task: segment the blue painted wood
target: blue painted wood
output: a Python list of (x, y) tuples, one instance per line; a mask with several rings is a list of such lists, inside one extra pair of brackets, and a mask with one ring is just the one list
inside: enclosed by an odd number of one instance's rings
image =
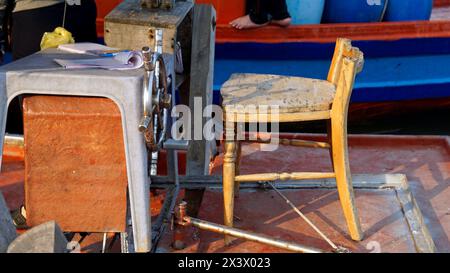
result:
[(401, 0), (389, 0), (384, 18), (384, 21), (408, 21), (425, 20), (429, 20), (431, 15), (433, 4), (433, 0), (407, 0), (409, 1)]
[[(448, 44), (450, 39), (409, 39), (395, 42), (354, 42), (365, 51), (366, 61), (363, 72), (358, 76), (352, 98), (352, 102), (376, 102), (450, 97), (450, 54)], [(240, 50), (240, 54), (230, 54), (230, 45), (226, 45), (227, 52), (222, 52), (224, 45), (218, 45), (216, 58), (214, 84), (215, 96), (215, 103), (218, 103), (220, 86), (227, 80), (232, 73), (261, 73), (309, 77), (313, 78), (326, 79), (330, 62), (334, 44), (308, 44), (297, 43), (293, 44), (279, 44), (275, 45), (255, 44), (244, 45), (245, 51)], [(276, 59), (277, 54), (272, 54), (269, 59), (267, 52), (279, 52), (283, 58)], [(385, 56), (377, 52), (377, 48), (385, 50)], [(309, 52), (298, 50), (308, 48)], [(307, 56), (303, 54), (313, 54)]]
[(323, 23), (345, 23), (368, 22), (376, 22), (381, 21), (387, 0), (326, 0), (325, 4), (324, 13), (322, 19)]
[(325, 0), (287, 0), (287, 4), (292, 20), (292, 25), (316, 24), (320, 24), (322, 17), (323, 12), (325, 3)]
[[(305, 60), (314, 59), (331, 59), (335, 45), (334, 43), (320, 43), (295, 42), (291, 43), (268, 44), (260, 43), (224, 43), (216, 44), (216, 59), (242, 59), (247, 60), (251, 59), (260, 60), (290, 60), (301, 59)], [(416, 38), (414, 39), (406, 39), (387, 41), (353, 41), (353, 44), (361, 49), (367, 58), (386, 57), (393, 57), (423, 55), (440, 54), (450, 54), (450, 38)]]

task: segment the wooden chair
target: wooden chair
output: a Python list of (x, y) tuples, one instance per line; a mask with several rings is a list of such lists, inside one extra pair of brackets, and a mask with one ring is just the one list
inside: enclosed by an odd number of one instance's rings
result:
[[(352, 92), (356, 74), (362, 70), (364, 62), (363, 53), (357, 48), (352, 46), (349, 39), (338, 38), (327, 81), (307, 78), (252, 74), (235, 74), (223, 85), (221, 92), (223, 99), (225, 130), (225, 150), (223, 168), (224, 220), (226, 226), (233, 226), (233, 218), (234, 198), (239, 189), (239, 183), (244, 182), (332, 178), (336, 179), (339, 196), (351, 238), (358, 241), (363, 239), (363, 235), (354, 200), (354, 195), (348, 157), (347, 138), (347, 115), (350, 97)], [(322, 148), (329, 148), (332, 160), (334, 172), (324, 173), (278, 173), (239, 175), (240, 143), (236, 138), (237, 123), (247, 122), (257, 122), (262, 120), (276, 122), (293, 122), (317, 120), (326, 120), (328, 125), (328, 142), (317, 142), (297, 140), (287, 140), (279, 139), (281, 144)], [(275, 105), (279, 106), (277, 115), (259, 108), (259, 114), (255, 115), (242, 110), (251, 105)], [(225, 243), (229, 244), (233, 238), (225, 236)]]

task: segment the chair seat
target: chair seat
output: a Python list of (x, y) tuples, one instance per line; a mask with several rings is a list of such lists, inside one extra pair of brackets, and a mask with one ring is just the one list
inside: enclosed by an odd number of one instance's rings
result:
[(221, 93), (223, 100), (222, 104), (226, 112), (238, 112), (240, 107), (244, 106), (255, 105), (260, 112), (268, 107), (258, 107), (262, 105), (271, 106), (279, 106), (279, 113), (299, 113), (319, 111), (330, 110), (335, 95), (336, 89), (334, 85), (328, 81), (308, 78), (272, 75), (256, 74), (233, 74), (227, 82), (225, 82), (221, 89)]

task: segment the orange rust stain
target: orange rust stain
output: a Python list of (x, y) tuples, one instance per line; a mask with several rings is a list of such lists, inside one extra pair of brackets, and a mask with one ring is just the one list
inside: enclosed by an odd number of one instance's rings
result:
[(450, 37), (450, 21), (412, 21), (410, 22), (391, 22), (371, 23), (339, 24), (331, 24), (292, 26), (283, 29), (275, 26), (270, 26), (258, 29), (252, 29), (243, 31), (234, 29), (228, 25), (223, 24), (217, 25), (217, 37), (216, 39), (218, 43), (233, 42), (255, 42), (268, 43), (303, 42), (309, 42), (328, 43), (335, 42), (338, 37), (345, 37), (354, 40), (396, 40), (406, 38), (422, 38), (445, 37)]

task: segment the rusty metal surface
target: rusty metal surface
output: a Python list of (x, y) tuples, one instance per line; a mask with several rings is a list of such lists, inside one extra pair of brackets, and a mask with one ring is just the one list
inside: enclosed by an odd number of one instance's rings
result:
[[(353, 173), (405, 173), (412, 192), (424, 217), (424, 221), (429, 228), (438, 252), (450, 252), (450, 224), (448, 215), (450, 198), (450, 187), (448, 181), (450, 170), (450, 143), (446, 137), (390, 136), (357, 136), (349, 136), (351, 166)], [(291, 192), (288, 197), (305, 213), (313, 218), (338, 243), (348, 247), (355, 252), (369, 252), (376, 251), (376, 243), (380, 242), (381, 252), (416, 252), (415, 246), (411, 241), (409, 236), (403, 236), (408, 228), (401, 214), (401, 208), (393, 205), (399, 198), (393, 190), (357, 190), (357, 203), (361, 208), (364, 225), (367, 230), (367, 240), (358, 244), (351, 241), (345, 234), (345, 224), (339, 211), (334, 208), (339, 205), (337, 194), (334, 190), (298, 189)], [(237, 227), (277, 236), (283, 239), (326, 248), (297, 217), (288, 212), (282, 201), (278, 207), (272, 202), (281, 201), (269, 191), (256, 191), (248, 189), (243, 191), (241, 197), (237, 199), (236, 223)], [(271, 153), (261, 152), (256, 144), (244, 147), (242, 173), (274, 170), (282, 165), (287, 171), (303, 169), (307, 170), (328, 168), (328, 152), (318, 149), (283, 147), (277, 152)], [(240, 241), (230, 247), (223, 247), (223, 235), (207, 232), (200, 232), (193, 227), (192, 234), (188, 234), (187, 248), (182, 252), (276, 252), (280, 250), (251, 242)], [(4, 156), (0, 180), (0, 188), (10, 209), (18, 208), (23, 201), (23, 163), (14, 157)], [(199, 214), (199, 218), (222, 223), (222, 199), (220, 191), (207, 191)], [(92, 234), (82, 243), (82, 252), (98, 252), (101, 247), (102, 234)], [(173, 240), (170, 230), (163, 236), (158, 252), (166, 251), (173, 252), (172, 244)], [(161, 207), (163, 194), (152, 197), (152, 217), (157, 216)], [(215, 162), (212, 172), (218, 175), (221, 171), (221, 156)], [(324, 137), (301, 135), (301, 139), (321, 141)], [(184, 174), (184, 154), (180, 153), (180, 173)], [(5, 146), (4, 155), (10, 154), (9, 150), (14, 147)], [(119, 243), (116, 243), (113, 251), (120, 251)], [(272, 164), (275, 159), (281, 162), (276, 166)], [(183, 197), (183, 189), (179, 198)]]
[(33, 96), (24, 98), (25, 180), (25, 200), (27, 211), (28, 225), (33, 226), (52, 220), (56, 221), (64, 231), (78, 231), (101, 232), (112, 231), (117, 232), (125, 230), (127, 177), (121, 118), (120, 112), (114, 103), (108, 99), (100, 98), (92, 98), (53, 96)]
[[(358, 136), (349, 136), (349, 151), (351, 167), (354, 174), (365, 173), (406, 174), (409, 188), (422, 212), (423, 219), (416, 217), (416, 222), (426, 223), (438, 252), (449, 252), (450, 248), (449, 240), (450, 228), (448, 214), (450, 190), (448, 179), (450, 171), (450, 163), (448, 138), (423, 136)], [(378, 190), (356, 189), (356, 200), (366, 237), (361, 243), (354, 242), (346, 235), (345, 226), (339, 206), (339, 201), (336, 190), (330, 189), (301, 189), (289, 190), (285, 193), (291, 201), (321, 228), (333, 241), (350, 249), (354, 252), (417, 252), (418, 243), (413, 237), (417, 234), (409, 218), (414, 213), (414, 204), (404, 197), (407, 193), (387, 188)], [(254, 189), (244, 189), (235, 201), (236, 228), (262, 233), (306, 245), (327, 249), (327, 245), (302, 221), (291, 212), (284, 202), (277, 197), (274, 192)], [(272, 171), (293, 171), (314, 170), (328, 171), (330, 162), (328, 152), (320, 149), (302, 148), (282, 146), (275, 152), (268, 153), (260, 150), (259, 144), (243, 145), (241, 170), (242, 174)], [(211, 253), (236, 252), (279, 252), (281, 250), (255, 243), (240, 240), (228, 247), (223, 245), (223, 235), (193, 229), (186, 236), (186, 249), (175, 252)], [(214, 190), (207, 190), (199, 214), (199, 218), (218, 223), (223, 221), (222, 192)], [(174, 252), (171, 246), (172, 238), (169, 232), (160, 241), (158, 252)], [(222, 170), (222, 156), (218, 156), (214, 162), (211, 173), (220, 174)], [(325, 136), (298, 135), (302, 139), (323, 141)], [(179, 180), (183, 184), (183, 176)]]

